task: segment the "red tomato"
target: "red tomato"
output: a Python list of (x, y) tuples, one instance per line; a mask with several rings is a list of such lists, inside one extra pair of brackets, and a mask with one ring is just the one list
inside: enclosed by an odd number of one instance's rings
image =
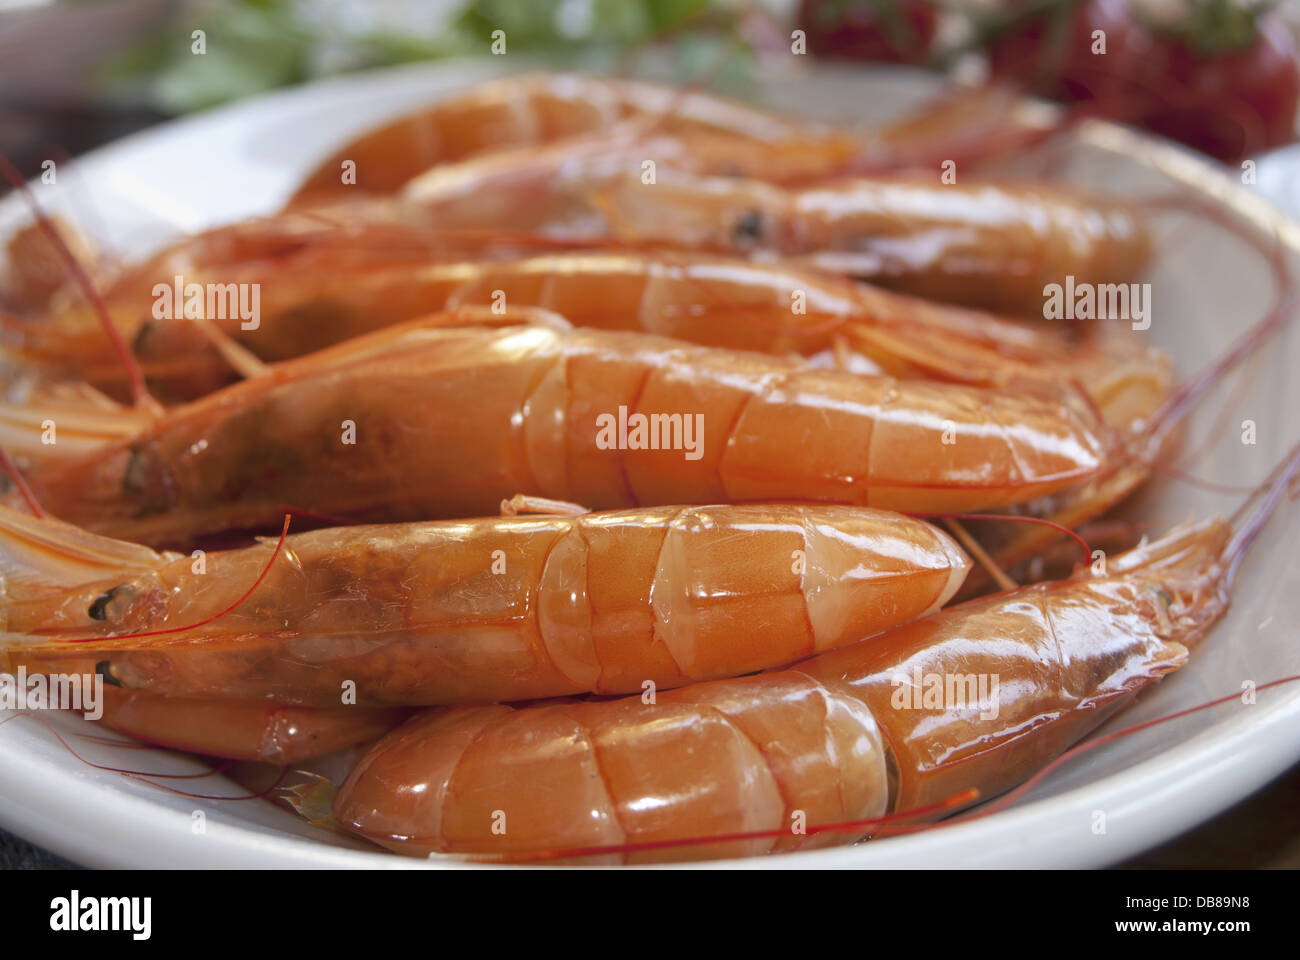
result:
[(920, 64), (928, 61), (938, 19), (937, 7), (929, 0), (802, 0), (797, 25), (807, 33), (809, 52), (818, 57), (869, 61)]
[(1238, 161), (1249, 155), (1294, 139), (1297, 109), (1300, 104), (1300, 75), (1296, 39), (1286, 24), (1273, 15), (1262, 15), (1256, 21), (1257, 33), (1253, 45), (1241, 50), (1204, 58), (1180, 41), (1169, 42), (1159, 65), (1162, 71), (1154, 90), (1164, 102), (1157, 101), (1143, 119), (1146, 127), (1227, 161)]
[[(1197, 52), (1177, 36), (1154, 33), (1129, 16), (1125, 0), (1085, 0), (1030, 17), (997, 37), (987, 51), (994, 76), (1015, 80), (1036, 94), (1070, 102), (1093, 101), (1099, 113), (1146, 127), (1229, 162), (1293, 139), (1300, 89), (1296, 41), (1286, 24), (1270, 13), (1257, 16), (1255, 41), (1245, 49), (1207, 54)], [(1104, 34), (1105, 54), (1094, 52)]]
[(1129, 16), (1126, 0), (1083, 0), (1025, 20), (999, 36), (988, 50), (991, 69), (996, 78), (1016, 80), (1038, 95), (1069, 101), (1094, 100), (1109, 103), (1125, 102), (1139, 84), (1144, 60), (1153, 44), (1149, 33)]

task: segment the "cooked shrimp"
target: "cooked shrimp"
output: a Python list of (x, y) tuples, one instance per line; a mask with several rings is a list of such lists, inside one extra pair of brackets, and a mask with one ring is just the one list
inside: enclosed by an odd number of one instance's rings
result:
[[(1168, 359), (1125, 325), (1102, 322), (1073, 336), (1055, 327), (1018, 323), (970, 310), (943, 306), (783, 264), (758, 265), (714, 255), (667, 251), (571, 252), (522, 258), (374, 263), (364, 255), (368, 248), (387, 258), (386, 231), (371, 239), (358, 230), (348, 250), (327, 236), (327, 250), (310, 257), (297, 248), (284, 258), (224, 267), (227, 281), (262, 283), (260, 323), (245, 331), (237, 314), (204, 319), (264, 362), (282, 360), (430, 312), (468, 305), (528, 304), (555, 311), (577, 326), (654, 333), (704, 345), (782, 354), (794, 351), (830, 364), (840, 341), (870, 362), (865, 367), (907, 378), (928, 378), (1021, 390), (1073, 381), (1081, 385), (1111, 423), (1121, 428), (1150, 416), (1168, 393), (1172, 380)], [(119, 283), (105, 300), (125, 338), (129, 341), (151, 387), (170, 397), (193, 398), (234, 377), (230, 364), (190, 319), (151, 319), (149, 292), (158, 273), (153, 267)], [(24, 328), (24, 357), (68, 376), (86, 378), (125, 397), (126, 374), (105, 348), (103, 332), (82, 308), (54, 314)]]
[[(639, 504), (703, 503), (795, 498), (845, 502), (918, 512), (979, 509), (1029, 500), (1096, 474), (1118, 441), (1091, 410), (1068, 402), (967, 387), (814, 369), (796, 361), (694, 346), (637, 334), (528, 327), (429, 329), (438, 317), (374, 333), (274, 367), (271, 372), (162, 415), (149, 429), (77, 461), (34, 466), (30, 479), (37, 498), (54, 514), (93, 531), (149, 543), (181, 542), (205, 532), (273, 524), (287, 506), (357, 522), (482, 515), (494, 511), (500, 500), (520, 492), (606, 509)], [(514, 318), (532, 318), (538, 311), (515, 311)]]
[[(931, 163), (936, 156), (977, 160), (1010, 146), (1032, 142), (1056, 125), (1040, 117), (1030, 117), (1019, 97), (1006, 90), (993, 88), (948, 95), (895, 122), (870, 130), (847, 129), (790, 118), (708, 94), (625, 79), (559, 74), (510, 76), (474, 86), (353, 139), (315, 167), (291, 201), (298, 207), (343, 198), (357, 191), (392, 192), (425, 170), (506, 147), (571, 146), (587, 136), (621, 128), (634, 143), (652, 135), (678, 144), (677, 158), (699, 172), (750, 175), (775, 182), (812, 179), (852, 171), (890, 170)], [(343, 178), (345, 162), (355, 176), (350, 184)]]
[(629, 80), (560, 74), (541, 74), (508, 77), (477, 85), (355, 139), (318, 165), (297, 192), (292, 202), (299, 206), (346, 194), (342, 164), (355, 163), (355, 186), (363, 190), (392, 191), (428, 168), (508, 145), (533, 147), (554, 142), (566, 143), (576, 137), (622, 125), (632, 134), (653, 127), (663, 133), (715, 143), (715, 152), (706, 158), (716, 171), (740, 164), (752, 170), (761, 166), (779, 176), (783, 157), (798, 172), (833, 169), (859, 149), (856, 139), (823, 126), (792, 120), (705, 94)]
[(743, 178), (707, 177), (673, 169), (668, 158), (649, 183), (641, 165), (656, 155), (654, 142), (621, 149), (607, 147), (576, 155), (569, 151), (503, 151), (479, 160), (435, 168), (405, 186), (397, 211), (413, 222), (436, 224), (441, 232), (531, 232), (565, 240), (663, 246), (764, 257), (781, 256), (935, 300), (1042, 317), (1045, 284), (1073, 276), (1078, 283), (1117, 283), (1137, 278), (1150, 256), (1150, 244), (1144, 224), (1126, 205), (1047, 186), (962, 182), (946, 185), (937, 179), (857, 178), (795, 189)]
[[(105, 314), (143, 366), (150, 388), (167, 403), (195, 398), (231, 382), (233, 372), (198, 326), (204, 319), (228, 336), (245, 337), (237, 305), (231, 307), (224, 293), (252, 283), (260, 289), (260, 319), (268, 331), (287, 327), (305, 340), (294, 350), (277, 334), (251, 338), (250, 345), (268, 360), (297, 355), (361, 332), (351, 317), (336, 318), (331, 302), (334, 286), (399, 266), (414, 270), (443, 259), (458, 260), (511, 250), (480, 241), (458, 242), (424, 229), (380, 221), (391, 216), (363, 203), (349, 209), (358, 221), (352, 224), (305, 214), (287, 213), (220, 226), (174, 242), (144, 260), (100, 277), (99, 291)], [(105, 337), (100, 313), (78, 284), (67, 284), (53, 296), (44, 312), (32, 317), (0, 317), (7, 332), (7, 350), (48, 377), (80, 380), (121, 399), (129, 396), (126, 372)], [(161, 290), (172, 291), (178, 276), (183, 284), (220, 284), (222, 302), (181, 303), (170, 316), (157, 309)], [(383, 304), (374, 304), (378, 315), (407, 320), (416, 314), (386, 315)], [(312, 291), (325, 283), (331, 286), (317, 297)]]
[[(349, 689), (361, 705), (437, 704), (640, 691), (646, 683), (665, 688), (777, 666), (937, 610), (958, 589), (970, 562), (946, 535), (920, 520), (878, 510), (830, 505), (657, 507), (577, 516), (519, 516), (436, 523), (336, 528), (291, 535), (283, 543), (283, 557), (259, 583), (275, 544), (209, 553), (199, 573), (190, 557), (156, 553), (85, 533), (60, 522), (0, 510), (0, 567), (8, 587), (2, 611), (8, 632), (36, 638), (10, 647), (14, 656), (96, 658), (126, 687), (172, 698), (259, 700), (337, 708)], [(156, 701), (145, 699), (136, 710), (146, 716)]]
[[(1300, 465), (1295, 454), (1258, 509), (1234, 532), (1221, 520), (1190, 524), (1111, 560), (1103, 577), (1084, 569), (1067, 581), (1041, 584), (953, 607), (855, 644), (759, 676), (694, 685), (656, 697), (585, 703), (473, 706), (434, 710), (418, 716), (380, 741), (353, 771), (336, 797), (337, 822), (395, 851), (409, 854), (456, 853), (496, 860), (575, 855), (634, 861), (753, 855), (791, 847), (855, 841), (866, 829), (801, 836), (799, 828), (850, 823), (931, 806), (973, 789), (986, 799), (1025, 779), (1132, 699), (1133, 694), (1176, 668), (1226, 609), (1238, 561)], [(673, 842), (728, 838), (712, 843), (673, 846)]]

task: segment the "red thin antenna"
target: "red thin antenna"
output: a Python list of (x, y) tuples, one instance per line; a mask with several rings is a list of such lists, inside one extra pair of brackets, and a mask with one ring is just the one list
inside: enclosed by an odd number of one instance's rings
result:
[(1237, 339), (1227, 351), (1167, 400), (1152, 418), (1151, 423), (1141, 439), (1146, 443), (1139, 458), (1141, 462), (1158, 458), (1169, 432), (1179, 424), (1202, 395), (1229, 369), (1261, 347), (1265, 340), (1288, 319), (1297, 301), (1294, 278), (1287, 266), (1280, 237), (1274, 232), (1272, 248), (1263, 252), (1257, 232), (1233, 219), (1223, 217), (1219, 209), (1182, 197), (1158, 197), (1142, 201), (1142, 205), (1158, 209), (1185, 210), (1191, 207), (1208, 216), (1220, 226), (1234, 233), (1267, 257), (1276, 282), (1276, 291), (1273, 303), (1265, 315)]
[(987, 513), (921, 513), (910, 515), (924, 519), (966, 519), (1019, 522), (1036, 524), (1049, 527), (1067, 536), (1076, 542), (1082, 551), (1085, 564), (1092, 562), (1092, 552), (1087, 542), (1075, 531), (1064, 525), (1045, 518), (1022, 515)]
[(1228, 484), (1204, 479), (1191, 474), (1184, 470), (1153, 461), (1149, 462), (1144, 461), (1144, 465), (1154, 472), (1164, 474), (1213, 493), (1232, 494), (1245, 494), (1252, 493), (1256, 488), (1252, 486), (1241, 484)]
[[(95, 769), (135, 776), (177, 780), (200, 779), (216, 773), (221, 773), (235, 761), (223, 760), (214, 768), (204, 772), (187, 774), (134, 771), (93, 762), (80, 755), (57, 730), (34, 712), (27, 710), (1, 720), (0, 724), (6, 723), (21, 716), (25, 716), (43, 723), (51, 734), (78, 760)], [(88, 737), (81, 737), (101, 746), (135, 749), (152, 749), (163, 750), (167, 749), (156, 745), (105, 737)]]
[(22, 474), (2, 446), (0, 446), (0, 467), (18, 490), (34, 516), (40, 519), (45, 519), (47, 515), (39, 503)]
[[(209, 769), (200, 773), (182, 774), (143, 772), (90, 761), (77, 752), (58, 731), (44, 718), (30, 711), (25, 711), (0, 721), (0, 725), (18, 717), (27, 717), (41, 723), (72, 756), (93, 769), (119, 774), (169, 792), (192, 799), (240, 801), (267, 797), (278, 788), (291, 771), (291, 767), (284, 767), (276, 781), (264, 790), (240, 796), (206, 795), (184, 791), (156, 780), (181, 780), (202, 779), (223, 774), (237, 762), (231, 759), (223, 759)], [(133, 749), (141, 744), (122, 742), (112, 745)]]
[(108, 640), (115, 641), (186, 632), (206, 625), (232, 612), (244, 603), (263, 582), (282, 549), (290, 526), (291, 516), (286, 513), (280, 536), (270, 557), (255, 581), (243, 595), (227, 608), (194, 624), (183, 626), (105, 637), (96, 636), (70, 639), (62, 642), (75, 643), (93, 643)]
[[(967, 822), (999, 812), (1029, 792), (1052, 772), (1079, 755), (1120, 738), (1202, 711), (1239, 699), (1243, 692), (1236, 692), (1157, 718), (1139, 723), (1078, 744), (1063, 753), (1021, 784), (980, 810), (958, 816), (944, 824), (932, 825), (937, 826)], [(1255, 692), (1294, 682), (1300, 681), (1300, 675), (1291, 675), (1255, 687)]]
[[(80, 168), (74, 161), (73, 157), (65, 148), (58, 144), (47, 144), (46, 149), (59, 166), (68, 170), (73, 178), (77, 180), (85, 197), (84, 209), (81, 214), (83, 220), (90, 218), (99, 229), (95, 231), (97, 259), (101, 262), (107, 262), (116, 267), (121, 264), (121, 257), (103, 238), (104, 220), (94, 203), (94, 194), (88, 190)], [(73, 227), (79, 226), (74, 220)]]
[(282, 513), (308, 520), (326, 524), (332, 526), (348, 526), (355, 522), (336, 516), (317, 512), (302, 508), (281, 504), (278, 509)]
[(1300, 443), (1289, 452), (1286, 459), (1278, 465), (1266, 480), (1238, 509), (1232, 517), (1232, 522), (1237, 528), (1232, 538), (1224, 548), (1222, 555), (1228, 562), (1224, 588), (1230, 590), (1240, 564), (1251, 544), (1260, 533), (1282, 497), (1286, 495), (1300, 475)]
[(139, 365), (113, 322), (103, 301), (89, 276), (52, 221), (43, 211), (24, 178), (4, 155), (0, 152), (0, 174), (23, 196), (40, 228), (63, 259), (97, 315), (105, 332), (126, 369), (135, 407), (157, 413), (162, 411), (161, 405), (149, 394)]

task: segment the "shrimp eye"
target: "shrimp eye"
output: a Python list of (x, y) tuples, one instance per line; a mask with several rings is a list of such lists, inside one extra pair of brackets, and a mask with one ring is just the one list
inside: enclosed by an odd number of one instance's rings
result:
[(1162, 588), (1156, 588), (1156, 595), (1166, 609), (1172, 607), (1174, 601), (1172, 595)]
[(122, 491), (136, 506), (141, 516), (162, 512), (174, 506), (179, 496), (175, 480), (157, 448), (156, 442), (131, 447), (128, 463), (122, 475)]
[(114, 599), (121, 587), (115, 587), (101, 594), (90, 606), (88, 610), (88, 614), (93, 620), (103, 621), (108, 618), (107, 607)]
[(101, 677), (105, 684), (119, 687), (123, 684), (111, 673), (111, 662), (107, 660), (96, 662), (95, 673)]
[(765, 218), (762, 212), (757, 210), (748, 210), (741, 214), (734, 226), (732, 231), (733, 241), (739, 244), (747, 244), (756, 242), (761, 239), (765, 226)]

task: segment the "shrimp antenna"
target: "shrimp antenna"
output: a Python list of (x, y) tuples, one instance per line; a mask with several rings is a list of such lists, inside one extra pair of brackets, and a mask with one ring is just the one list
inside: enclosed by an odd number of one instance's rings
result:
[[(1229, 369), (1257, 350), (1290, 316), (1297, 301), (1294, 278), (1287, 266), (1280, 236), (1274, 231), (1272, 247), (1266, 253), (1276, 281), (1276, 292), (1274, 302), (1266, 314), (1235, 341), (1228, 351), (1169, 398), (1152, 419), (1152, 424), (1144, 433), (1145, 447), (1141, 455), (1144, 461), (1156, 459), (1170, 432), (1181, 422), (1204, 393)], [(1216, 222), (1241, 237), (1250, 245), (1260, 249), (1262, 241), (1244, 226), (1233, 220), (1216, 217)], [(1171, 206), (1165, 199), (1147, 201), (1150, 206)]]
[(1085, 565), (1092, 561), (1092, 551), (1085, 539), (1078, 533), (1067, 526), (1047, 518), (1016, 514), (959, 512), (961, 513), (925, 513), (912, 515), (924, 519), (956, 519), (1000, 521), (1034, 524), (1050, 528), (1071, 539), (1080, 547)]
[(47, 515), (27, 483), (21, 472), (4, 448), (0, 445), (0, 468), (19, 492), (34, 516), (43, 520)]
[(1225, 578), (1225, 589), (1230, 590), (1241, 560), (1275, 509), (1280, 500), (1300, 475), (1300, 444), (1296, 444), (1282, 463), (1277, 466), (1266, 481), (1245, 501), (1232, 517), (1232, 524), (1237, 528), (1232, 538), (1224, 549), (1223, 556), (1228, 561), (1228, 568)]
[(23, 196), (41, 230), (47, 237), (81, 288), (126, 369), (135, 407), (161, 413), (161, 406), (149, 393), (139, 364), (114, 324), (105, 304), (89, 275), (70, 248), (55, 224), (45, 213), (25, 180), (4, 154), (0, 152), (0, 173), (16, 191)]
[[(289, 774), (292, 768), (285, 766), (275, 781), (262, 790), (238, 796), (198, 794), (182, 790), (158, 780), (198, 780), (225, 774), (234, 764), (233, 760), (223, 759), (208, 769), (198, 773), (182, 774), (140, 771), (94, 762), (81, 755), (49, 721), (31, 712), (15, 714), (10, 720), (24, 715), (41, 723), (69, 754), (90, 768), (111, 773), (116, 773), (177, 795), (193, 799), (220, 801), (238, 801), (267, 798), (274, 794)], [(118, 747), (129, 746), (133, 748), (137, 745), (113, 740), (111, 745)]]
[(107, 639), (112, 641), (131, 640), (148, 637), (182, 633), (203, 627), (229, 614), (245, 603), (265, 580), (277, 559), (283, 550), (290, 526), (291, 516), (286, 513), (279, 537), (271, 554), (258, 576), (251, 585), (238, 599), (221, 611), (195, 623), (181, 626), (158, 629), (127, 634), (116, 634), (108, 638), (96, 636), (68, 639), (68, 643), (90, 643), (101, 642)]
[[(1053, 772), (1082, 754), (1124, 737), (1200, 712), (1241, 699), (1241, 690), (1170, 714), (1138, 723), (1079, 743), (1057, 757), (1038, 771), (1034, 775), (992, 802), (976, 810), (961, 814), (943, 823), (928, 825), (932, 827), (961, 824), (1000, 812), (1024, 796), (1041, 783)], [(1292, 675), (1255, 686), (1256, 692), (1300, 681), (1300, 675)]]

